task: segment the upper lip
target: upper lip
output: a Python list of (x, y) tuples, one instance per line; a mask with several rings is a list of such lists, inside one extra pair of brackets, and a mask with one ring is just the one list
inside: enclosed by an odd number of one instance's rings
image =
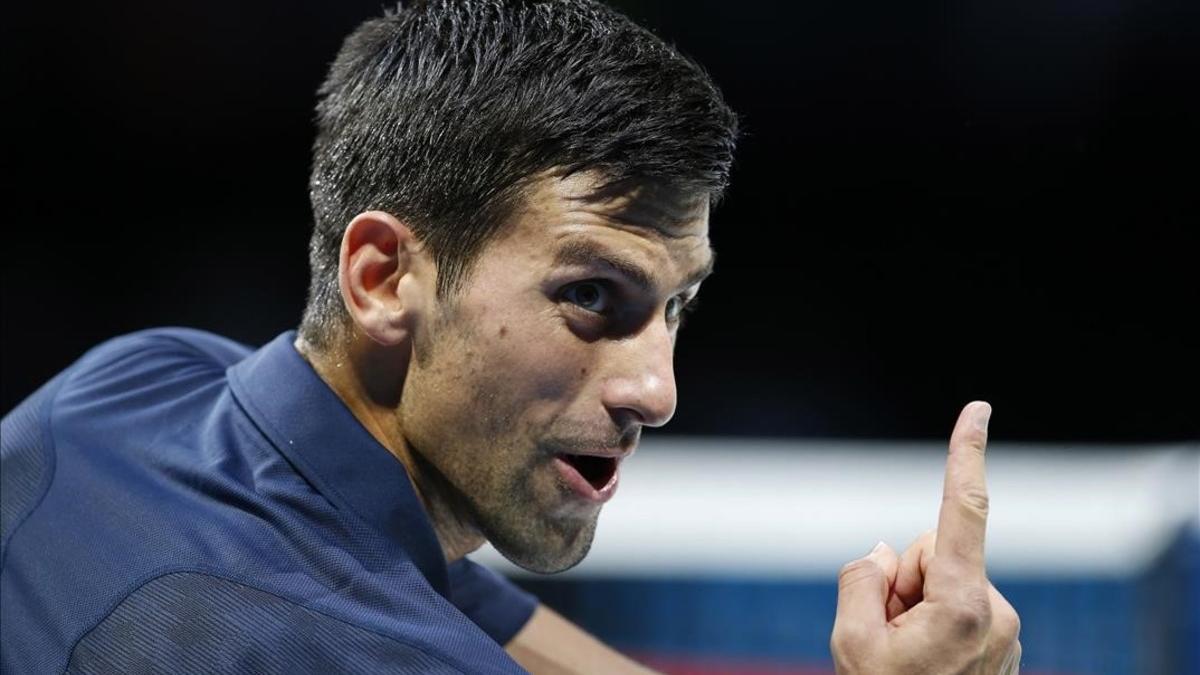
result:
[(559, 454), (622, 459), (634, 453), (634, 448), (622, 449), (624, 448), (616, 448), (573, 449), (569, 451), (564, 451)]

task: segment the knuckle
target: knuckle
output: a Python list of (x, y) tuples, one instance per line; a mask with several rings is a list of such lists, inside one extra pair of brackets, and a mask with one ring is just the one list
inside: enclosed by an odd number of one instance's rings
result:
[(985, 587), (973, 585), (964, 588), (959, 596), (958, 601), (952, 604), (950, 610), (950, 621), (955, 630), (964, 636), (977, 636), (987, 633), (991, 626), (993, 620), (990, 599)]
[(1009, 645), (1016, 641), (1020, 635), (1021, 623), (1019, 616), (1011, 607), (1007, 607), (999, 610), (993, 609), (993, 629), (997, 636), (998, 641), (1004, 645)]
[(947, 496), (948, 499), (952, 498), (959, 506), (969, 513), (977, 517), (986, 519), (989, 511), (990, 498), (985, 488), (976, 486), (965, 488), (952, 497)]

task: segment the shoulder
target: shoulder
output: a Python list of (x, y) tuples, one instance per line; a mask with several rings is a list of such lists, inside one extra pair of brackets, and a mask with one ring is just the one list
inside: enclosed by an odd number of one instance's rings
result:
[(146, 425), (138, 424), (154, 417), (139, 414), (157, 401), (170, 400), (162, 388), (187, 378), (194, 389), (197, 377), (213, 378), (213, 373), (221, 374), (228, 363), (244, 357), (248, 349), (224, 338), (191, 329), (167, 328), (141, 331), (111, 339), (93, 348), (7, 413), (0, 424), (0, 461), (3, 492), (0, 502), (0, 560), (4, 559), (9, 538), (47, 492), (56, 470), (56, 433), (78, 431), (77, 437), (94, 438), (98, 429), (110, 428), (127, 436)]
[(223, 369), (250, 355), (250, 348), (227, 338), (196, 329), (173, 327), (164, 327), (144, 330), (112, 338), (91, 349), (70, 368), (78, 375), (119, 367), (123, 371), (160, 367), (164, 365), (175, 366), (187, 362)]
[(16, 423), (15, 417), (31, 417), (19, 413), (44, 411), (62, 396), (82, 389), (84, 394), (93, 398), (129, 389), (141, 381), (162, 382), (192, 376), (219, 373), (250, 354), (250, 348), (229, 339), (199, 330), (186, 328), (155, 328), (127, 334), (109, 339), (92, 348), (23, 401), (4, 418), (6, 423)]
[(91, 349), (63, 373), (64, 379), (54, 403), (58, 415), (68, 414), (81, 406), (90, 414), (114, 405), (123, 410), (135, 409), (140, 402), (150, 405), (172, 400), (206, 384), (224, 381), (225, 369), (249, 355), (249, 348), (222, 337), (194, 329), (178, 328), (155, 328), (112, 338)]

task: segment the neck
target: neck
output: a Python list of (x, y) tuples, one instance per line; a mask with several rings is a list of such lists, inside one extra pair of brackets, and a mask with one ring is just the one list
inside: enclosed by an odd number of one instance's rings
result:
[(403, 465), (430, 521), (448, 563), (458, 560), (481, 546), (486, 541), (476, 526), (460, 493), (406, 440), (397, 411), (403, 386), (388, 387), (387, 382), (403, 382), (403, 374), (407, 368), (407, 361), (390, 352), (384, 355), (377, 346), (370, 345), (331, 357), (316, 350), (298, 336), (293, 345), (345, 404), (364, 428)]

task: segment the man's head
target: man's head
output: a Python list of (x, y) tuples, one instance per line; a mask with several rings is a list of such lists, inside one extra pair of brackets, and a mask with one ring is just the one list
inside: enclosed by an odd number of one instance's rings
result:
[(736, 119), (703, 71), (652, 35), (604, 6), (582, 0), (431, 0), (366, 23), (348, 38), (322, 88), (311, 181), (315, 227), (310, 248), (312, 284), (300, 336), (318, 353), (357, 354), (369, 394), (393, 410), (392, 431), (461, 517), (516, 563), (538, 571), (562, 570), (584, 557), (601, 503), (610, 491), (598, 490), (616, 472), (614, 460), (580, 455), (630, 453), (642, 426), (664, 424), (675, 408), (672, 350), (680, 312), (709, 268), (708, 209), (726, 187), (736, 132)]

